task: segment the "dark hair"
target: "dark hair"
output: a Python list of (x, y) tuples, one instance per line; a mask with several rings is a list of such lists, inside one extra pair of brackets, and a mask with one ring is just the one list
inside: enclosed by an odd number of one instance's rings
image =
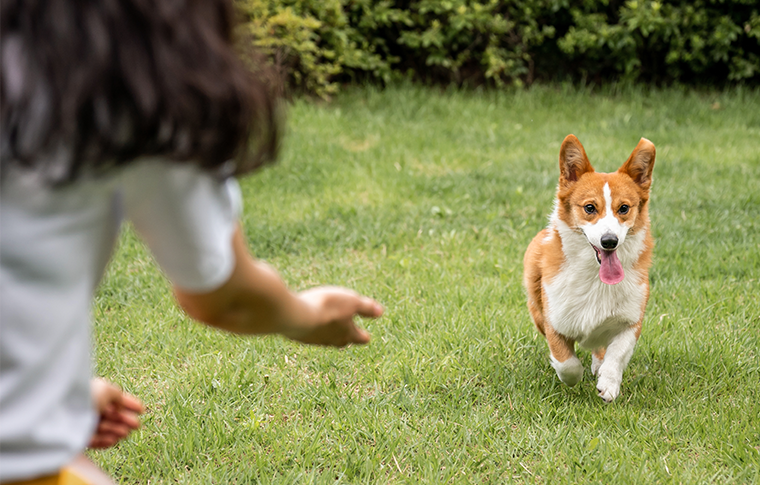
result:
[(189, 162), (226, 175), (237, 175), (249, 172), (276, 158), (279, 136), (275, 90), (260, 66), (257, 75), (252, 74), (237, 55), (232, 42), (234, 10), (230, 0), (1, 0), (0, 19), (1, 54), (0, 93), (1, 113), (0, 160), (3, 172), (12, 167), (25, 167), (41, 174), (49, 184), (69, 183), (86, 173), (98, 172), (129, 163), (139, 156), (159, 155), (178, 162)]

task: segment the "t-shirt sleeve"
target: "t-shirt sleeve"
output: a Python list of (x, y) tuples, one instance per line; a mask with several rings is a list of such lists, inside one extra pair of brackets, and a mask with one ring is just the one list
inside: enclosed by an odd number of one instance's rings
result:
[(238, 224), (242, 203), (239, 187), (235, 179), (220, 180), (192, 165), (157, 162), (143, 162), (125, 176), (123, 190), (123, 208), (125, 217), (130, 221), (152, 251), (158, 263), (174, 285), (186, 291), (202, 293), (216, 289), (228, 280), (236, 263), (231, 240)]

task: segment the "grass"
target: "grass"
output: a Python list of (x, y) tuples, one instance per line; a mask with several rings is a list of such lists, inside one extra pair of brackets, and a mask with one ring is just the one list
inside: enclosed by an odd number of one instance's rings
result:
[[(250, 339), (227, 335), (189, 321), (175, 306), (168, 286), (140, 241), (128, 229), (123, 236), (94, 308), (97, 372), (143, 398), (149, 409), (142, 428), (122, 445), (91, 456), (123, 483), (239, 484), (562, 483), (760, 483), (760, 128), (760, 91), (741, 90), (701, 93), (676, 89), (612, 88), (599, 93), (557, 86), (512, 92), (466, 93), (405, 87), (352, 89), (326, 106), (296, 99), (289, 111), (289, 129), (280, 164), (241, 182), (245, 200), (244, 226), (253, 253), (274, 265), (293, 288), (303, 289), (320, 284), (346, 285), (379, 299), (387, 310), (382, 320), (363, 322), (374, 336), (371, 345), (338, 350), (304, 347), (276, 337)], [(610, 406), (601, 402), (589, 371), (575, 388), (562, 386), (549, 364), (547, 346), (530, 322), (521, 285), (522, 255), (531, 237), (545, 225), (554, 195), (559, 145), (567, 133), (577, 134), (598, 171), (615, 171), (643, 135), (658, 146), (651, 210), (656, 243), (650, 300), (640, 341), (623, 380), (623, 394)], [(581, 350), (580, 357), (588, 368), (591, 355)]]

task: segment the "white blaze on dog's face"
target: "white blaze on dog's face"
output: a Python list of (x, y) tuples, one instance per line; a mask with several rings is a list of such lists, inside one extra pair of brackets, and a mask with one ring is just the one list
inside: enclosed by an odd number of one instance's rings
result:
[(640, 212), (646, 210), (655, 156), (654, 144), (642, 138), (630, 157), (617, 172), (609, 174), (595, 172), (580, 142), (572, 135), (566, 138), (560, 151), (560, 178), (558, 216), (575, 231), (582, 233), (595, 253), (597, 261), (600, 265), (600, 279), (607, 284), (616, 284), (624, 280), (624, 270), (616, 251), (624, 245), (627, 236), (638, 231), (646, 218), (639, 218)]

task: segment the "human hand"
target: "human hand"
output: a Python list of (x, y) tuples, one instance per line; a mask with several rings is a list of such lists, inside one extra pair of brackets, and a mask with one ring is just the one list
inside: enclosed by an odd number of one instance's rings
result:
[(99, 422), (95, 432), (90, 441), (88, 448), (99, 449), (108, 448), (129, 435), (130, 432), (140, 426), (139, 415), (145, 411), (142, 402), (135, 397), (124, 392), (114, 385), (100, 378), (91, 380), (91, 393), (93, 397), (95, 408), (99, 415)]
[(284, 332), (284, 336), (303, 343), (341, 347), (350, 344), (367, 344), (370, 340), (370, 334), (357, 326), (354, 321), (355, 316), (374, 318), (381, 316), (383, 312), (382, 306), (373, 299), (362, 296), (351, 290), (337, 287), (319, 287), (302, 292), (297, 295), (299, 300), (309, 308), (313, 318), (311, 323), (299, 328)]

